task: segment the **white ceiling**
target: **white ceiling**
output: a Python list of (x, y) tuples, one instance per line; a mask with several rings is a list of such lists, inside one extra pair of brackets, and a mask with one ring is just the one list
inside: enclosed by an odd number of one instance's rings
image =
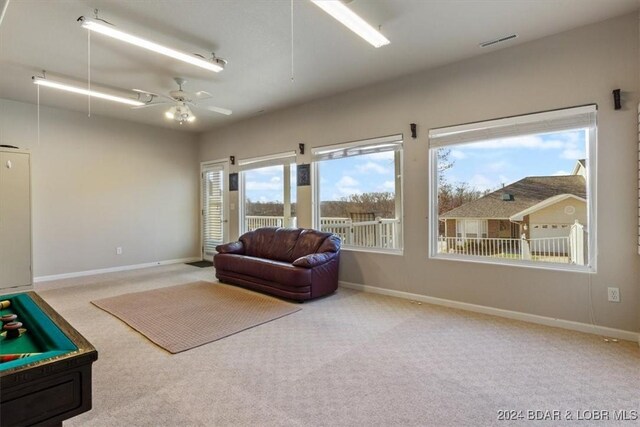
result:
[[(164, 106), (131, 111), (127, 106), (99, 100), (92, 100), (91, 113), (144, 123), (193, 131), (208, 130), (234, 121), (358, 87), (518, 44), (637, 10), (640, 2), (633, 0), (355, 0), (348, 5), (373, 25), (382, 25), (382, 32), (392, 43), (376, 50), (307, 0), (294, 0), (293, 83), (291, 77), (291, 2), (287, 0), (160, 0), (138, 1), (114, 0), (11, 0), (0, 29), (0, 98), (36, 103), (36, 89), (30, 77), (46, 68), (48, 78), (87, 84), (87, 32), (75, 21), (80, 15), (93, 16), (93, 8), (100, 9), (100, 16), (122, 29), (177, 49), (205, 55), (212, 51), (230, 62), (222, 73), (213, 73), (95, 34), (91, 37), (91, 83), (94, 88), (101, 86), (118, 92), (135, 88), (165, 93), (176, 88), (172, 77), (181, 76), (188, 80), (185, 90), (207, 90), (215, 96), (210, 104), (234, 110), (232, 117), (195, 110), (197, 122), (180, 126), (163, 118)], [(40, 104), (87, 112), (87, 98), (42, 87)], [(516, 32), (520, 37), (495, 47), (480, 49), (478, 43)]]

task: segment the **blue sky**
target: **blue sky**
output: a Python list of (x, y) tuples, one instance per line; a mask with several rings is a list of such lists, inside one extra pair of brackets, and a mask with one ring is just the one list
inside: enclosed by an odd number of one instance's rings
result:
[(320, 195), (322, 201), (333, 200), (339, 200), (352, 194), (360, 194), (370, 192), (394, 192), (395, 188), (394, 177), (394, 152), (384, 152), (319, 162), (320, 174)]
[(495, 190), (503, 185), (507, 185), (528, 176), (568, 175), (572, 172), (577, 160), (586, 158), (586, 134), (584, 130), (559, 133), (533, 135), (507, 139), (487, 141), (450, 147), (450, 160), (454, 161), (454, 166), (446, 171), (444, 175), (446, 181), (452, 183), (467, 182), (471, 188), (479, 190)]
[[(283, 202), (284, 187), (283, 176), (284, 166), (271, 166), (263, 168), (250, 170), (244, 173), (245, 185), (245, 197), (253, 201), (268, 202), (276, 201)], [(291, 177), (292, 189), (291, 194), (293, 203), (296, 199), (295, 183), (296, 181), (295, 174), (296, 172), (295, 165), (291, 166)]]
[[(493, 190), (528, 176), (557, 175), (571, 174), (577, 159), (586, 158), (586, 138), (585, 131), (571, 131), (561, 133), (533, 135), (508, 139), (494, 140), (449, 147), (450, 152), (450, 160), (454, 161), (454, 166), (445, 172), (445, 178), (449, 183), (467, 182), (469, 186), (478, 190)], [(394, 192), (394, 152), (386, 152), (346, 158), (337, 160), (319, 162), (321, 180), (320, 184), (321, 200), (339, 200), (352, 194), (359, 194), (369, 192)], [(283, 201), (283, 166), (274, 166), (245, 172), (246, 196), (253, 201)], [(292, 202), (296, 201), (295, 172), (295, 165), (292, 165)]]

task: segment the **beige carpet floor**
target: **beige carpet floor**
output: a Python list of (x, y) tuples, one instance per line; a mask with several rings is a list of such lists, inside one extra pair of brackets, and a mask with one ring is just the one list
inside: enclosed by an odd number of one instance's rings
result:
[[(424, 304), (420, 305), (401, 299), (341, 289), (330, 297), (304, 304), (300, 312), (183, 353), (171, 355), (141, 336), (116, 318), (90, 304), (91, 300), (155, 288), (212, 279), (214, 270), (175, 265), (39, 284), (40, 294), (99, 349), (99, 359), (94, 365), (94, 410), (65, 422), (65, 426), (497, 426), (525, 425), (529, 423), (497, 420), (499, 410), (562, 410), (577, 416), (580, 410), (640, 410), (640, 352), (635, 342), (606, 343), (596, 336)], [(538, 423), (542, 425), (634, 425), (638, 422), (609, 422), (564, 421)]]
[(127, 293), (117, 296), (90, 301), (96, 306), (117, 317), (158, 345), (171, 353), (177, 353), (197, 347), (299, 311), (300, 305), (283, 301), (279, 299), (233, 286), (205, 281), (137, 292)]

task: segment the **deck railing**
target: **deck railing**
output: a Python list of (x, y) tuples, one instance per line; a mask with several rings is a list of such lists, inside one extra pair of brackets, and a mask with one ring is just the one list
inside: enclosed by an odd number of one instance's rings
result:
[[(378, 248), (396, 249), (400, 248), (399, 235), (399, 219), (385, 219), (379, 218), (375, 220), (354, 222), (350, 218), (334, 217), (323, 217), (321, 221), (320, 227), (322, 231), (331, 232), (340, 236), (343, 244), (363, 247)], [(250, 231), (263, 227), (283, 227), (285, 223), (284, 217), (280, 216), (245, 216), (245, 230)], [(297, 222), (295, 217), (291, 217), (292, 227), (296, 226)]]
[(576, 263), (570, 258), (571, 251), (569, 237), (558, 237), (527, 239), (509, 238), (478, 238), (448, 237), (440, 236), (438, 240), (438, 252), (477, 256), (528, 260), (545, 262), (564, 263)]
[(392, 249), (400, 249), (399, 232), (399, 228), (400, 220), (392, 218), (387, 219), (379, 218), (369, 221), (353, 221), (349, 218), (326, 217), (321, 219), (320, 227), (322, 231), (331, 232), (340, 236), (343, 244), (362, 247)]
[(258, 228), (265, 227), (286, 227), (284, 226), (296, 227), (297, 221), (297, 217), (291, 217), (290, 220), (292, 224), (290, 225), (285, 225), (285, 218), (282, 216), (245, 216), (245, 231), (252, 231)]

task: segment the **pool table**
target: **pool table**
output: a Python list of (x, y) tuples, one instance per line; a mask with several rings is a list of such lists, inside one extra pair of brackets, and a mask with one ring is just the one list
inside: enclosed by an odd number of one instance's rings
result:
[(34, 291), (17, 294), (0, 296), (0, 301), (9, 301), (8, 307), (0, 308), (0, 316), (7, 316), (3, 319), (11, 323), (13, 315), (18, 316), (10, 327), (14, 327), (12, 331), (5, 330), (0, 335), (0, 426), (62, 425), (62, 421), (91, 409), (91, 368), (98, 355), (96, 349), (39, 296)]

